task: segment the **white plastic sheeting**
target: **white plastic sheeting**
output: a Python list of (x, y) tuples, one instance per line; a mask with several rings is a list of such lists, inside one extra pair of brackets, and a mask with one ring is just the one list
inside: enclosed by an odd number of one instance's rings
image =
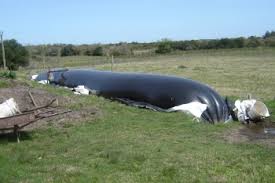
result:
[(1, 104), (0, 105), (0, 118), (2, 118), (12, 116), (19, 112), (20, 112), (17, 104), (13, 98), (11, 98), (7, 100)]
[[(240, 122), (244, 122), (248, 120), (253, 120), (253, 118), (265, 118), (270, 116), (269, 112), (266, 106), (261, 102), (257, 101), (254, 99), (251, 99), (247, 100), (242, 100), (244, 101), (236, 100), (235, 102), (235, 106), (237, 110), (237, 117)], [(256, 104), (260, 105), (260, 108), (256, 106)]]
[(207, 105), (205, 104), (203, 104), (199, 102), (193, 102), (185, 104), (184, 104), (177, 106), (171, 108), (167, 110), (168, 112), (177, 111), (181, 111), (185, 113), (189, 114), (197, 118), (200, 118), (203, 112), (207, 109)]
[[(44, 84), (49, 84), (49, 81), (47, 80), (41, 80), (39, 81), (38, 82), (38, 83), (42, 84), (46, 85)], [(31, 76), (31, 80), (36, 80), (36, 79), (38, 76), (38, 74), (33, 75)]]
[(84, 85), (80, 85), (75, 88), (74, 89), (75, 93), (74, 91), (74, 94), (83, 95), (89, 95), (89, 90), (87, 88), (86, 89)]
[[(74, 91), (74, 94), (79, 95), (89, 95), (90, 91), (86, 88), (85, 87), (84, 85), (80, 85), (74, 88), (69, 88)], [(49, 81), (47, 80), (41, 80), (37, 82), (40, 84), (45, 84), (43, 85), (48, 84), (49, 84)], [(38, 76), (39, 75), (32, 75), (31, 78), (31, 80), (35, 80)], [(68, 87), (63, 87), (66, 88)]]
[(31, 76), (31, 80), (35, 80), (38, 76), (38, 74), (33, 75)]
[(37, 82), (40, 84), (45, 84), (43, 85), (48, 84), (49, 84), (48, 80), (42, 80)]

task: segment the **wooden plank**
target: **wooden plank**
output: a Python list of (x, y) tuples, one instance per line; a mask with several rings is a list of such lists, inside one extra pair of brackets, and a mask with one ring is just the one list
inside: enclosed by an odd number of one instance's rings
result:
[(28, 93), (31, 99), (33, 104), (34, 104), (35, 107), (38, 107), (37, 103), (35, 101), (33, 96), (32, 95), (30, 90), (29, 89)]

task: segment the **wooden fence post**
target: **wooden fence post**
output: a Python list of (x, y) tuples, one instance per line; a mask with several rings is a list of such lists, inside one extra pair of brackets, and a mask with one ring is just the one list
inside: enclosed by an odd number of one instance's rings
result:
[(6, 67), (5, 49), (4, 46), (3, 36), (3, 32), (0, 32), (0, 36), (1, 40), (2, 50), (3, 64), (4, 70), (8, 69)]

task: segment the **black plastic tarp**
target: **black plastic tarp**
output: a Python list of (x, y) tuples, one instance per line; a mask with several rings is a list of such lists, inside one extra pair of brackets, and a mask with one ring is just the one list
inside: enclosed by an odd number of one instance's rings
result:
[(208, 86), (199, 82), (184, 78), (161, 75), (157, 75), (137, 73), (125, 73), (104, 71), (77, 69), (73, 69), (69, 70), (59, 70), (48, 73), (41, 73), (35, 80), (45, 80), (49, 77), (51, 83), (72, 88), (83, 85), (98, 95), (112, 99), (117, 99), (121, 101), (147, 105), (151, 108), (155, 108), (157, 110), (168, 109), (172, 107), (196, 101), (207, 105), (207, 110), (201, 115), (202, 119), (212, 123), (228, 121), (230, 115), (228, 106), (224, 99), (216, 92)]

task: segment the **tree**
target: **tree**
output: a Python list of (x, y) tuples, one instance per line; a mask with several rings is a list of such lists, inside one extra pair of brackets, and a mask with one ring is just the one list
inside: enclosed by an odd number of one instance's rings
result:
[[(26, 66), (29, 64), (28, 53), (27, 49), (22, 45), (15, 40), (16, 39), (12, 39), (10, 40), (6, 40), (4, 41), (5, 49), (5, 54), (6, 58), (7, 66), (9, 70), (16, 70), (20, 67), (18, 66)], [(3, 63), (2, 55), (1, 51), (0, 53), (0, 63), (1, 67)]]
[(213, 40), (208, 40), (207, 42), (206, 49), (217, 49), (218, 47), (218, 42), (220, 42), (216, 39), (211, 39)]
[(163, 54), (170, 53), (172, 50), (171, 41), (166, 39), (162, 40), (158, 45), (157, 50), (156, 48), (156, 53)]
[(253, 47), (253, 48), (261, 46), (261, 41), (259, 40), (260, 39), (254, 36), (250, 36), (247, 40), (246, 46), (249, 47)]
[(273, 47), (275, 47), (275, 35), (274, 37), (270, 37), (264, 40), (266, 46)]
[(128, 44), (124, 44), (123, 42), (123, 44), (111, 46), (107, 51), (109, 55), (118, 56), (131, 56), (133, 53), (133, 51)]
[(275, 31), (270, 31), (272, 32), (267, 31), (264, 35), (263, 38), (266, 39), (271, 37), (275, 37)]
[(58, 48), (56, 47), (49, 47), (47, 50), (46, 55), (49, 56), (58, 56)]
[(269, 36), (270, 38), (271, 33), (268, 31), (266, 31), (266, 32), (263, 36), (264, 39), (268, 38)]
[(61, 49), (61, 56), (74, 56), (79, 54), (79, 51), (71, 44), (69, 44), (67, 45)]
[(94, 49), (96, 50), (94, 50), (92, 55), (95, 56), (103, 56), (104, 52), (103, 53), (103, 48), (100, 46), (99, 46)]
[(234, 41), (235, 44), (233, 45), (238, 48), (243, 48), (245, 45), (245, 39), (242, 37), (238, 37), (240, 38), (235, 38)]
[(217, 45), (218, 48), (233, 48), (234, 46), (234, 41), (233, 43), (232, 39), (227, 38), (224, 38), (220, 39)]
[(83, 54), (84, 55), (88, 56), (92, 56), (93, 54), (93, 50), (89, 49), (88, 49), (84, 51)]

